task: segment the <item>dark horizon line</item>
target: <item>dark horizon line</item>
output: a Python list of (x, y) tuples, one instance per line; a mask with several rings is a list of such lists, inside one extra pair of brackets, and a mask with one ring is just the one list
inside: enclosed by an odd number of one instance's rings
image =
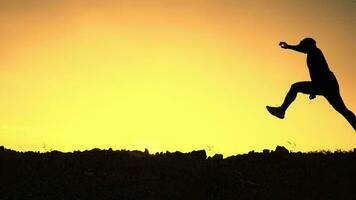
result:
[[(134, 157), (145, 157), (161, 155), (181, 154), (182, 155), (197, 154), (195, 153), (201, 154), (205, 154), (205, 158), (211, 158), (218, 157), (223, 159), (224, 155), (219, 153), (214, 153), (214, 156), (207, 156), (206, 154), (207, 150), (203, 149), (193, 150), (189, 152), (173, 151), (168, 151), (163, 152), (163, 151), (150, 154), (147, 148), (143, 151), (139, 150), (135, 150), (121, 149), (114, 150), (111, 148), (106, 149), (94, 148), (86, 150), (80, 151), (82, 150), (76, 150), (65, 152), (53, 149), (48, 150), (44, 151), (34, 151), (30, 150), (26, 151), (20, 151), (8, 148), (0, 144), (0, 152), (10, 152), (24, 154), (75, 154), (79, 153), (100, 152), (125, 153), (126, 153)], [(274, 150), (268, 149), (263, 149), (262, 151), (258, 151), (252, 150), (246, 153), (240, 153), (228, 156), (226, 158), (238, 156), (257, 154), (325, 154), (356, 153), (356, 147), (350, 150), (345, 150), (337, 149), (333, 151), (327, 150), (305, 151), (307, 152), (288, 150), (286, 147), (277, 145)]]

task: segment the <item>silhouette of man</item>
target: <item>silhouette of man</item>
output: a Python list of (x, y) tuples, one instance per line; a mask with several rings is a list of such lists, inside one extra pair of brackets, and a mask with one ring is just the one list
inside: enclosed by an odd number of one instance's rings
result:
[(327, 100), (333, 107), (337, 111), (346, 118), (346, 119), (352, 126), (356, 131), (356, 118), (353, 112), (348, 109), (345, 105), (340, 94), (338, 82), (337, 82), (336, 78), (329, 68), (326, 60), (322, 52), (316, 45), (316, 41), (311, 38), (305, 38), (297, 45), (290, 45), (285, 42), (280, 42), (279, 44), (281, 48), (294, 50), (303, 53), (307, 53), (307, 64), (309, 71), (311, 81), (306, 81), (294, 83), (287, 94), (283, 103), (280, 107), (275, 107), (267, 106), (267, 110), (273, 115), (283, 120), (286, 110), (295, 99), (298, 92), (311, 95), (308, 97), (312, 100), (318, 95), (324, 96)]

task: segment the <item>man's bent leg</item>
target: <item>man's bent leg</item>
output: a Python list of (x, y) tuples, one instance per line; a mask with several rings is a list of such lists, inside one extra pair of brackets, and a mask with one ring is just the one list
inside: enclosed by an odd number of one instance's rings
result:
[(285, 112), (292, 102), (296, 99), (298, 91), (299, 92), (306, 94), (316, 94), (315, 86), (314, 86), (312, 82), (308, 81), (303, 81), (305, 82), (299, 82), (292, 84), (292, 85), (288, 93), (287, 94), (283, 103), (280, 107), (284, 112)]
[(303, 82), (293, 83), (288, 93), (287, 94), (283, 103), (280, 107), (275, 107), (267, 106), (267, 110), (273, 115), (281, 119), (283, 119), (285, 115), (285, 113), (290, 104), (294, 101), (296, 97), (298, 92), (301, 92), (307, 94), (311, 94), (316, 95), (317, 93), (315, 87), (312, 82), (306, 82), (308, 81)]

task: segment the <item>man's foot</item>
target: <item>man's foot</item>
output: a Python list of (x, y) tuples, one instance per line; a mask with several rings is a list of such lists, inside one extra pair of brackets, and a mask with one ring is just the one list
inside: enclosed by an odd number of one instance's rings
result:
[(283, 119), (285, 114), (285, 113), (280, 107), (276, 107), (266, 106), (267, 110), (273, 115), (281, 119)]

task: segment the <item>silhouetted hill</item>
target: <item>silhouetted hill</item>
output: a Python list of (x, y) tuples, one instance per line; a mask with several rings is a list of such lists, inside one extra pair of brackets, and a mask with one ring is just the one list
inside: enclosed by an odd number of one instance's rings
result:
[(146, 151), (119, 151), (94, 149), (89, 151), (66, 153), (55, 151), (46, 153), (30, 152), (18, 152), (0, 147), (0, 200), (17, 199), (41, 199), (45, 200), (74, 199), (150, 199), (154, 200), (161, 199), (195, 199), (248, 199), (252, 200), (261, 199), (296, 199), (300, 200), (313, 199), (356, 199), (356, 152), (344, 152), (290, 153), (283, 147), (277, 147), (275, 151), (271, 152), (267, 150), (261, 153), (252, 152), (242, 155), (233, 156), (223, 159), (221, 155), (207, 157), (205, 151), (195, 151), (188, 153), (170, 152), (151, 155)]

